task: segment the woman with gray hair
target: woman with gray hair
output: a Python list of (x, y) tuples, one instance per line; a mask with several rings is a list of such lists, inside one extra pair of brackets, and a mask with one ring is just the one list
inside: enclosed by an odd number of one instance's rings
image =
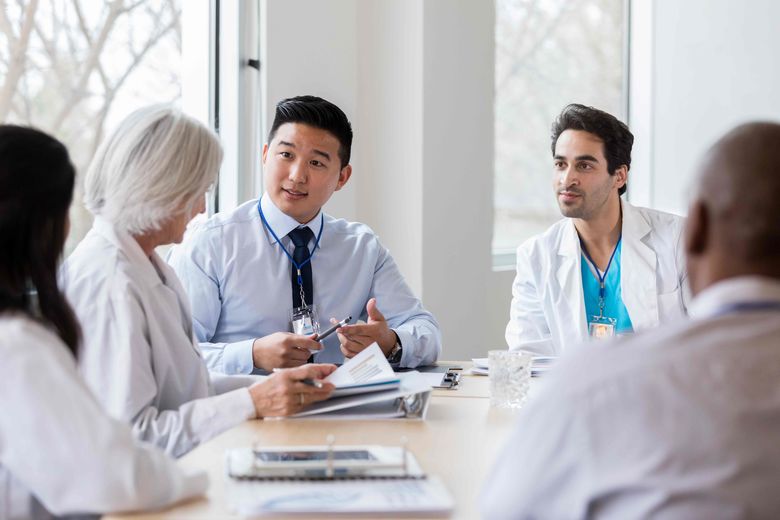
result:
[(336, 368), (331, 365), (309, 365), (276, 373), (256, 384), (216, 395), (193, 334), (189, 300), (175, 274), (155, 252), (157, 246), (181, 242), (188, 221), (204, 210), (206, 190), (215, 182), (223, 152), (216, 136), (197, 121), (168, 106), (152, 106), (132, 113), (100, 147), (85, 178), (85, 204), (95, 217), (94, 226), (65, 263), (62, 278), (67, 296), (82, 324), (84, 339), (80, 367), (86, 380), (111, 415), (131, 423), (137, 438), (154, 443), (176, 457), (182, 455), (203, 441), (249, 418), (293, 414), (307, 404), (327, 398), (333, 385), (320, 387), (304, 384), (303, 379), (322, 379)]

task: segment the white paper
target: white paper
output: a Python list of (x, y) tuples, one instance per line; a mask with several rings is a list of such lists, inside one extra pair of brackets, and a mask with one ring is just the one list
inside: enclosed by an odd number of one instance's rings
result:
[[(554, 356), (534, 356), (531, 367), (532, 369), (532, 376), (537, 376), (549, 370), (552, 366), (557, 358)], [(489, 375), (488, 358), (472, 358), (473, 366), (471, 370), (471, 375)]]
[(472, 358), (473, 367), (483, 369), (488, 369), (488, 358)]
[(423, 479), (329, 481), (319, 482), (293, 481), (268, 482), (236, 481), (231, 479), (228, 486), (228, 500), (230, 508), (237, 514), (246, 515), (353, 514), (390, 514), (394, 517), (440, 515), (452, 511), (453, 500), (441, 481), (436, 476)]
[(414, 373), (419, 380), (423, 381), (432, 387), (436, 387), (441, 386), (444, 375), (444, 373), (438, 372), (425, 372), (411, 371), (407, 373)]
[(348, 360), (340, 367), (326, 378), (325, 377), (324, 381), (331, 383), (336, 387), (371, 382), (395, 379), (397, 378), (379, 345), (375, 342), (352, 358)]

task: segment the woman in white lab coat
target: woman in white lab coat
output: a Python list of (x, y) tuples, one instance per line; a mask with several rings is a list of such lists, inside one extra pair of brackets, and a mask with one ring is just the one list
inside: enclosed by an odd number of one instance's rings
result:
[(112, 512), (161, 507), (205, 491), (207, 483), (206, 475), (185, 475), (170, 458), (152, 446), (136, 443), (128, 426), (109, 418), (79, 376), (74, 356), (78, 351), (79, 327), (73, 313), (57, 286), (56, 268), (67, 234), (67, 216), (76, 174), (63, 144), (35, 129), (0, 124), (0, 321), (0, 507), (0, 518), (44, 518), (53, 515)]
[(175, 274), (155, 252), (156, 247), (181, 241), (188, 221), (204, 209), (206, 191), (215, 181), (223, 153), (216, 136), (199, 122), (167, 106), (151, 106), (132, 113), (100, 147), (85, 178), (85, 204), (95, 217), (92, 229), (67, 260), (62, 273), (65, 292), (83, 326), (84, 346), (80, 361), (81, 372), (111, 416), (132, 424), (137, 438), (154, 443), (177, 457), (213, 436), (245, 420), (265, 416), (290, 414), (329, 395), (332, 384), (320, 389), (303, 383), (303, 379), (322, 379), (336, 368), (332, 365), (308, 365), (274, 374), (264, 381), (217, 395), (192, 333), (192, 321), (188, 298)]

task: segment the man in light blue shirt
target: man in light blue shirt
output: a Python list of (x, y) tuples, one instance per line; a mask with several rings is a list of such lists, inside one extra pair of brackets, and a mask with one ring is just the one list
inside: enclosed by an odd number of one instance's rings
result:
[[(261, 199), (249, 201), (232, 211), (215, 215), (191, 234), (184, 244), (173, 250), (168, 259), (190, 295), (195, 333), (210, 369), (229, 374), (241, 374), (306, 364), (312, 351), (315, 362), (343, 362), (376, 341), (390, 362), (404, 368), (434, 363), (441, 351), (441, 334), (435, 318), (423, 308), (402, 277), (392, 257), (368, 226), (325, 215), (321, 207), (348, 182), (352, 171), (349, 161), (353, 130), (345, 114), (333, 104), (311, 95), (282, 100), (277, 106), (275, 118), (263, 154), (265, 192)], [(322, 342), (316, 341), (317, 322), (326, 330), (330, 322), (350, 316), (366, 323), (346, 325)]]

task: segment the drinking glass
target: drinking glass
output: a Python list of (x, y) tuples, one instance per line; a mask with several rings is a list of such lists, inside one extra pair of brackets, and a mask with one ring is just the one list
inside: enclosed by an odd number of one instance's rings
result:
[(533, 357), (530, 353), (521, 351), (499, 350), (490, 350), (488, 354), (490, 392), (490, 404), (495, 407), (502, 408), (521, 408), (528, 395), (531, 373), (531, 365)]

